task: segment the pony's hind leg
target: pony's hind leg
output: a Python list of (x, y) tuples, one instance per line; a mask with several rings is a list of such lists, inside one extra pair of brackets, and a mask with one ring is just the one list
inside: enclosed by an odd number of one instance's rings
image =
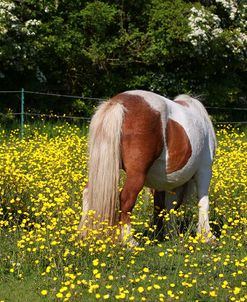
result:
[(122, 191), (120, 195), (120, 211), (121, 233), (121, 240), (124, 242), (129, 242), (130, 244), (137, 245), (137, 242), (132, 238), (131, 229), (131, 221), (130, 216), (138, 195), (142, 188), (144, 184), (145, 176), (146, 175), (142, 173), (139, 173), (135, 174), (127, 175), (126, 181)]
[[(138, 195), (144, 184), (147, 172), (153, 163), (161, 154), (164, 144), (161, 118), (160, 113), (150, 107), (141, 96), (134, 96), (134, 102), (133, 100), (133, 96), (126, 94), (122, 100), (126, 110), (122, 129), (121, 146), (122, 165), (126, 173), (126, 181), (120, 196), (120, 211), (121, 209), (120, 220), (122, 223), (123, 234), (129, 235), (131, 230), (130, 223), (130, 213), (134, 206)], [(128, 99), (132, 97), (132, 101)]]

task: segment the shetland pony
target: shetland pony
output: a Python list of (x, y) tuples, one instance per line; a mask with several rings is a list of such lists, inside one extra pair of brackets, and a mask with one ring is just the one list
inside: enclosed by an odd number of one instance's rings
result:
[[(91, 121), (89, 133), (89, 182), (83, 193), (83, 214), (78, 228), (82, 237), (84, 227), (89, 218), (87, 214), (90, 210), (94, 210), (98, 221), (108, 221), (109, 225), (116, 225), (120, 221), (122, 232), (122, 238), (131, 233), (130, 214), (135, 204), (138, 194), (145, 185), (154, 191), (155, 216), (158, 232), (162, 227), (162, 222), (159, 215), (165, 207), (168, 211), (174, 207), (172, 203), (165, 202), (166, 192), (175, 191), (177, 196), (177, 207), (182, 203), (186, 192), (190, 189), (192, 180), (196, 183), (199, 206), (199, 219), (197, 232), (203, 235), (207, 242), (213, 237), (210, 231), (208, 212), (209, 208), (209, 200), (208, 193), (212, 172), (212, 165), (216, 143), (214, 130), (208, 114), (202, 104), (197, 100), (187, 95), (180, 95), (173, 101), (152, 92), (140, 90), (134, 90), (121, 93), (113, 97), (99, 106)], [(119, 174), (121, 168), (126, 172), (126, 179), (121, 193), (118, 192)]]

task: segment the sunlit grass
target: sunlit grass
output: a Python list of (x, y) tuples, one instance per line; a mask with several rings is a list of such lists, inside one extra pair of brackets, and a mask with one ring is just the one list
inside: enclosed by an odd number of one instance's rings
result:
[[(57, 127), (53, 135), (43, 134), (39, 128), (26, 128), (24, 141), (20, 139), (17, 131), (7, 135), (2, 131), (0, 135), (0, 235), (0, 301), (93, 301), (101, 300), (116, 301), (247, 301), (246, 269), (247, 265), (246, 247), (247, 237), (247, 142), (245, 134), (228, 127), (217, 131), (218, 145), (210, 193), (211, 205), (210, 215), (213, 232), (217, 237), (215, 244), (206, 244), (194, 235), (197, 221), (197, 204), (183, 206), (172, 214), (173, 218), (177, 225), (177, 232), (166, 241), (159, 243), (153, 237), (152, 217), (153, 205), (152, 197), (146, 188), (140, 194), (132, 218), (136, 232), (135, 236), (140, 243), (138, 247), (129, 248), (116, 242), (112, 236), (103, 235), (103, 230), (92, 232), (87, 240), (78, 241), (76, 231), (80, 220), (82, 191), (87, 181), (87, 139), (77, 127), (65, 125)], [(165, 219), (173, 219), (167, 215)], [(117, 227), (113, 232), (118, 233)]]

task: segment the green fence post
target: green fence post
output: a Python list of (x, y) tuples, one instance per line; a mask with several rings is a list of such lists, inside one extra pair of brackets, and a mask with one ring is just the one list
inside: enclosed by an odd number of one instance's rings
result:
[(22, 88), (21, 91), (21, 138), (23, 138), (24, 134), (24, 88)]

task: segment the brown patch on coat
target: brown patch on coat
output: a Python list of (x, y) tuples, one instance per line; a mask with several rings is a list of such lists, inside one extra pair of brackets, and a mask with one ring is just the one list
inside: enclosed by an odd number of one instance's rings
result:
[(175, 100), (175, 102), (185, 107), (189, 107), (188, 101), (187, 103), (185, 100)]
[(121, 93), (111, 99), (111, 102), (118, 102), (123, 104), (126, 110), (123, 121), (121, 143), (121, 151), (123, 164), (123, 168), (128, 172), (131, 171), (139, 173), (146, 173), (152, 164), (161, 154), (164, 144), (162, 129), (162, 124), (159, 112), (150, 107), (149, 105), (142, 96), (125, 93)]
[(179, 170), (183, 168), (186, 164), (191, 156), (192, 152), (192, 149), (188, 136), (185, 131), (183, 127), (177, 122), (171, 119), (169, 119), (167, 124), (166, 133), (166, 139), (168, 151), (168, 160), (167, 167), (166, 169), (168, 174)]

